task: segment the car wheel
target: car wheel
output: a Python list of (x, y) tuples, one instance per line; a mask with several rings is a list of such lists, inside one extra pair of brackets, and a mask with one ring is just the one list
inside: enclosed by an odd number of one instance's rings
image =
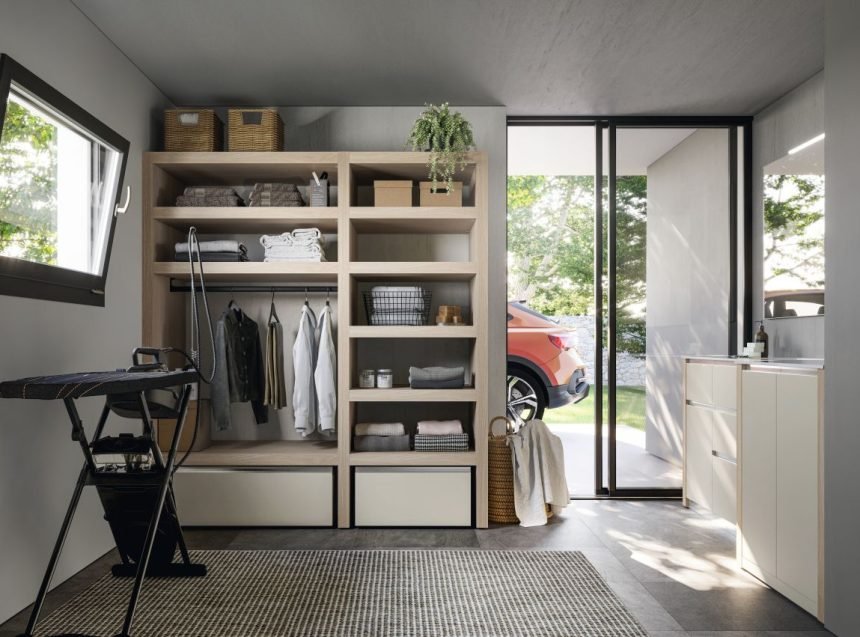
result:
[(539, 419), (543, 417), (546, 403), (542, 386), (533, 374), (518, 368), (509, 368), (507, 378), (507, 416), (518, 426), (533, 419)]

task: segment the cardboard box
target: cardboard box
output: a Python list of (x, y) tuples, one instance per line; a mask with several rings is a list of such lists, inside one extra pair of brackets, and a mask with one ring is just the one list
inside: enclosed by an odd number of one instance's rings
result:
[(374, 207), (412, 207), (412, 202), (413, 182), (410, 180), (374, 180)]
[(444, 182), (436, 182), (437, 187), (436, 192), (432, 192), (433, 182), (428, 181), (419, 183), (420, 193), (420, 207), (462, 207), (462, 182), (453, 182), (449, 193), (447, 186)]

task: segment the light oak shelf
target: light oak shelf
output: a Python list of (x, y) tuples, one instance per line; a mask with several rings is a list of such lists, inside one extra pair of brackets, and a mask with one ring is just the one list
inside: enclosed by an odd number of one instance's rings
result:
[(146, 154), (149, 162), (172, 177), (190, 185), (211, 185), (215, 184), (234, 185), (249, 185), (263, 181), (293, 181), (299, 184), (307, 184), (312, 172), (329, 172), (330, 184), (336, 184), (341, 153), (331, 152), (157, 152)]
[(349, 402), (475, 402), (479, 396), (475, 388), (453, 389), (414, 389), (407, 387), (396, 387), (389, 389), (362, 389), (354, 388), (349, 391)]
[(353, 227), (357, 232), (383, 234), (389, 233), (410, 234), (461, 234), (470, 232), (476, 222), (478, 213), (475, 207), (456, 208), (452, 207), (393, 207), (389, 208), (351, 207), (349, 215)]
[(437, 466), (474, 466), (477, 462), (477, 455), (475, 451), (457, 452), (433, 452), (403, 451), (401, 452), (351, 452), (349, 458), (351, 466), (424, 466), (428, 467)]
[(426, 326), (349, 326), (349, 334), (350, 338), (375, 338), (398, 339), (414, 338), (419, 339), (433, 338), (452, 339), (461, 338), (472, 339), (477, 337), (478, 331), (475, 326), (445, 326), (430, 325)]
[[(286, 281), (305, 282), (337, 282), (338, 264), (334, 262), (325, 262), (321, 263), (311, 262), (281, 263), (247, 262), (235, 263), (204, 262), (204, 272), (208, 281), (234, 282), (282, 282)], [(152, 268), (152, 273), (158, 276), (165, 276), (185, 280), (189, 279), (189, 265), (185, 262), (154, 262)]]
[(358, 280), (376, 279), (426, 281), (467, 281), (475, 277), (478, 271), (477, 263), (472, 262), (350, 262), (349, 267), (349, 273)]
[(193, 224), (200, 232), (215, 233), (251, 234), (280, 232), (302, 227), (316, 227), (325, 232), (337, 232), (339, 213), (338, 207), (155, 207), (151, 218), (172, 227), (185, 230)]
[(211, 445), (199, 451), (192, 451), (184, 465), (190, 467), (267, 467), (290, 466), (337, 466), (339, 457), (336, 442), (286, 441), (213, 441)]

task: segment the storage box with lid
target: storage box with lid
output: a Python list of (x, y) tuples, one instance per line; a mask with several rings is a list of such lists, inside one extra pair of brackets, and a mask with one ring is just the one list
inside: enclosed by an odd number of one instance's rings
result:
[[(438, 182), (427, 181), (423, 181), (419, 183), (420, 195), (420, 207), (462, 207), (463, 186), (462, 182), (452, 182), (450, 192), (446, 182), (442, 181)], [(434, 182), (436, 187), (435, 192), (433, 191)]]
[(236, 151), (278, 152), (283, 150), (284, 144), (283, 121), (275, 108), (231, 108), (228, 112), (228, 150)]
[(410, 180), (374, 180), (374, 203), (375, 207), (412, 207), (413, 182)]
[(164, 150), (170, 152), (213, 152), (222, 150), (223, 132), (223, 124), (212, 109), (166, 109), (164, 120)]

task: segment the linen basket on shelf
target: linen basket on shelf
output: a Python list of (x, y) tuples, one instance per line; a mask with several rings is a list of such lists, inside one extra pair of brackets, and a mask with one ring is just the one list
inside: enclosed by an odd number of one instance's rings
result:
[[(516, 524), (520, 521), (516, 514), (514, 499), (513, 465), (509, 443), (509, 438), (515, 433), (511, 422), (505, 417), (499, 416), (492, 419), (489, 426), (488, 451), (488, 517), (490, 522), (504, 524)], [(493, 424), (499, 420), (504, 421), (506, 425), (505, 434), (498, 436), (493, 434)], [(552, 517), (551, 507), (547, 505), (547, 518)]]
[(277, 111), (272, 108), (230, 108), (228, 112), (228, 151), (256, 151), (260, 152), (283, 151), (284, 142), (283, 123)]
[(164, 150), (168, 152), (212, 152), (221, 150), (223, 137), (223, 125), (213, 109), (165, 109), (164, 114)]

